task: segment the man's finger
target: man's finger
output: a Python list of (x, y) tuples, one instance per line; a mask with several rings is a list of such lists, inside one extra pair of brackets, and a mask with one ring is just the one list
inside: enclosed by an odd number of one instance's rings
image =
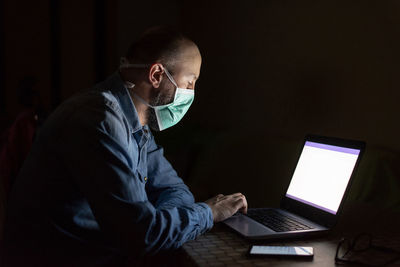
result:
[(236, 197), (235, 200), (235, 204), (234, 202), (235, 209), (245, 214), (247, 213), (247, 201), (245, 197), (243, 196), (241, 197)]
[(222, 199), (224, 196), (223, 194), (218, 194), (215, 198), (218, 200)]
[(231, 196), (236, 196), (234, 197), (239, 196), (243, 196), (243, 194), (239, 192), (237, 193), (231, 194)]
[(245, 198), (245, 196), (243, 195), (234, 195), (236, 196), (231, 196), (232, 198), (237, 199)]
[(247, 214), (248, 204), (247, 205), (247, 200), (244, 196), (243, 198), (243, 206), (244, 207), (240, 208), (240, 212), (245, 213), (243, 214)]
[(233, 205), (236, 211), (237, 211), (243, 208), (244, 206), (244, 202), (242, 198), (240, 198), (236, 199), (233, 203)]

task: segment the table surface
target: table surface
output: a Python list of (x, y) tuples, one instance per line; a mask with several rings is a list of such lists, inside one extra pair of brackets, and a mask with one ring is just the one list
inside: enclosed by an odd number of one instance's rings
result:
[[(195, 240), (185, 243), (183, 247), (183, 266), (328, 266), (335, 266), (335, 256), (337, 244), (342, 237), (353, 237), (359, 233), (368, 231), (376, 237), (380, 236), (385, 238), (383, 244), (389, 244), (389, 241), (396, 241), (390, 245), (400, 252), (400, 232), (390, 230), (398, 227), (400, 220), (398, 214), (395, 220), (393, 214), (379, 211), (375, 212), (371, 212), (370, 207), (363, 207), (358, 206), (352, 207), (343, 212), (344, 218), (332, 232), (319, 237), (297, 240), (261, 241), (252, 241), (244, 238), (223, 224), (217, 223), (212, 230), (205, 234), (200, 236)], [(296, 258), (278, 258), (270, 257), (256, 258), (247, 256), (247, 252), (251, 244), (279, 245), (288, 246), (310, 246), (314, 248), (314, 256), (312, 260), (303, 260)], [(399, 263), (389, 266), (400, 266), (400, 261)], [(364, 221), (359, 219), (364, 217)]]
[[(256, 242), (245, 239), (229, 229), (224, 225), (218, 224), (209, 232), (199, 237), (195, 240), (186, 243), (183, 247), (184, 252), (186, 253), (188, 265), (199, 266), (281, 266), (335, 266), (334, 260), (337, 243), (339, 240), (331, 237), (315, 238), (306, 240), (288, 241), (281, 240), (272, 242), (258, 241)], [(310, 246), (314, 248), (314, 256), (312, 260), (305, 260), (282, 258), (270, 258), (266, 257), (260, 258), (248, 257), (247, 254), (248, 249), (251, 244), (280, 245), (284, 246), (288, 245), (293, 246)]]

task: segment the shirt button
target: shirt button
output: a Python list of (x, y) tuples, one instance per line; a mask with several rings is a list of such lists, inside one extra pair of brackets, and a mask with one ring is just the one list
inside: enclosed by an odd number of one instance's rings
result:
[(144, 176), (144, 180), (146, 183), (148, 178), (146, 176), (145, 178)]

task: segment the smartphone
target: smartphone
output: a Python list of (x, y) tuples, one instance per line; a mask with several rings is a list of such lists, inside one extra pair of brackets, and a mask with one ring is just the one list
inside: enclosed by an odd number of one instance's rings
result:
[(287, 257), (296, 257), (306, 259), (312, 259), (314, 254), (313, 252), (313, 248), (312, 247), (290, 246), (270, 246), (256, 245), (252, 245), (249, 250), (248, 253), (249, 256), (264, 256)]

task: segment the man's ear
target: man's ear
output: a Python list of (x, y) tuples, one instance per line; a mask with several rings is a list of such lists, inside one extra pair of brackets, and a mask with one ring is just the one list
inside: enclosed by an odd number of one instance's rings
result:
[(149, 73), (147, 74), (149, 74), (148, 78), (150, 83), (151, 83), (154, 88), (158, 88), (160, 85), (163, 78), (164, 70), (164, 69), (161, 63), (154, 63), (150, 68)]

